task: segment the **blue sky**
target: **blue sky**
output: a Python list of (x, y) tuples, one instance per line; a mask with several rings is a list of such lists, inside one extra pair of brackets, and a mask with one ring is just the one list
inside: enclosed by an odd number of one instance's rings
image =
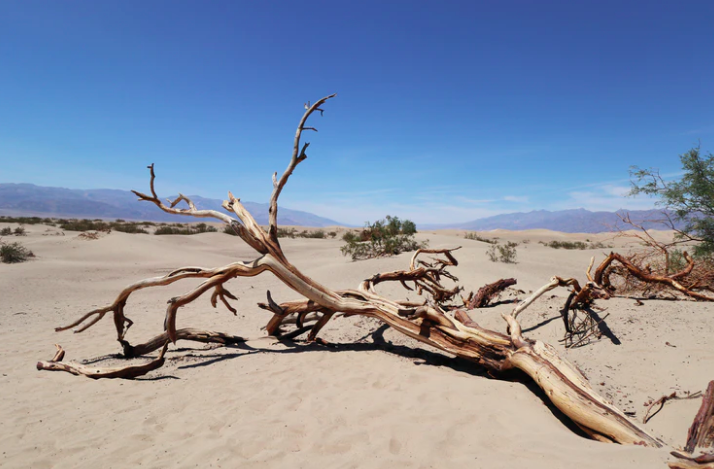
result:
[(673, 177), (680, 171), (678, 156), (699, 143), (706, 152), (714, 149), (714, 1), (658, 2), (434, 1), (232, 2), (139, 1), (37, 2), (26, 0), (0, 2), (0, 182), (22, 182), (73, 188), (146, 189), (146, 164), (156, 163), (159, 192), (196, 194), (223, 199), (228, 189), (245, 200), (264, 202), (270, 197), (272, 171), (282, 171), (288, 162), (295, 128), (306, 101), (339, 93), (312, 122), (320, 131), (306, 136), (313, 145), (281, 196), (282, 205), (355, 224), (393, 214), (422, 223), (459, 222), (504, 212), (585, 207), (594, 210), (651, 207), (652, 200), (626, 198), (629, 166), (657, 167)]

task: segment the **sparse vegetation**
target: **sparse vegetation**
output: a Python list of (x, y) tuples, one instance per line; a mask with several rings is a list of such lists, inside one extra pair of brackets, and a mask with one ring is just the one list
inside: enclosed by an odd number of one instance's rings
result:
[(73, 219), (66, 220), (61, 218), (58, 222), (61, 229), (68, 231), (110, 231), (111, 229), (110, 224), (101, 220)]
[(4, 263), (18, 263), (26, 261), (30, 258), (35, 257), (33, 252), (29, 250), (17, 242), (10, 243), (6, 243), (0, 240), (0, 260)]
[[(337, 233), (335, 232), (325, 233), (325, 231), (320, 229), (313, 231), (304, 230), (300, 233), (296, 228), (292, 227), (290, 228), (278, 228), (277, 233), (278, 238), (292, 238), (290, 239), (299, 238), (324, 239), (328, 237), (334, 238)], [(225, 233), (231, 235), (238, 235), (230, 225), (225, 225), (223, 231)]]
[(478, 241), (494, 245), (498, 243), (495, 239), (491, 239), (480, 236), (477, 232), (467, 232), (464, 237), (466, 239)]
[(491, 262), (500, 262), (512, 264), (517, 263), (517, 249), (518, 243), (509, 241), (504, 245), (496, 244), (492, 244), (487, 251), (486, 254)]
[(110, 225), (111, 229), (122, 232), (135, 234), (137, 233), (144, 234), (148, 234), (148, 231), (143, 228), (143, 224), (130, 222), (120, 222), (118, 221)]
[(554, 240), (554, 241), (545, 242), (541, 241), (540, 244), (555, 249), (578, 250), (603, 249), (606, 249), (610, 247), (600, 242), (594, 242), (570, 241), (558, 241)]
[(356, 233), (351, 231), (346, 232), (342, 239), (347, 243), (340, 248), (344, 256), (351, 256), (352, 260), (380, 257), (393, 255), (422, 248), (427, 246), (428, 241), (420, 243), (415, 240), (416, 228), (415, 224), (409, 220), (401, 220), (397, 217), (388, 215), (385, 219), (371, 223), (367, 222), (364, 229)]
[(0, 232), (0, 236), (8, 236), (12, 234), (12, 228), (8, 227), (6, 227), (1, 229)]
[(20, 217), (0, 216), (0, 222), (9, 223), (16, 223), (26, 225), (45, 224), (50, 225), (54, 225), (55, 220), (51, 218), (31, 217)]
[(190, 235), (209, 232), (218, 232), (216, 228), (205, 223), (191, 224), (182, 224), (177, 223), (169, 225), (165, 225), (158, 227), (154, 233), (156, 235)]

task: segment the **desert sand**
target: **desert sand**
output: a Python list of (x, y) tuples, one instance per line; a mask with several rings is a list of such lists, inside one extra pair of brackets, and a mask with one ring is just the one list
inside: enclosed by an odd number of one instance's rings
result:
[[(207, 296), (180, 310), (178, 326), (224, 331), (247, 338), (247, 343), (226, 348), (181, 342), (169, 349), (167, 365), (137, 380), (93, 380), (64, 373), (35, 370), (35, 362), (52, 358), (55, 342), (67, 349), (65, 361), (87, 359), (103, 366), (120, 363), (113, 325), (109, 317), (84, 333), (54, 332), (54, 327), (72, 322), (85, 312), (112, 302), (119, 291), (129, 283), (189, 265), (210, 267), (256, 257), (238, 238), (215, 232), (188, 236), (158, 236), (115, 232), (88, 242), (73, 232), (53, 237), (56, 227), (26, 226), (29, 236), (17, 239), (37, 254), (34, 260), (16, 265), (0, 264), (0, 334), (2, 373), (0, 380), (0, 466), (8, 468), (230, 467), (491, 468), (664, 468), (670, 448), (656, 449), (600, 443), (578, 436), (566, 426), (527, 382), (491, 379), (476, 365), (449, 357), (364, 318), (334, 318), (321, 334), (333, 347), (294, 342), (280, 343), (261, 330), (270, 315), (257, 307), (269, 288), (277, 302), (299, 298), (270, 274), (230, 282), (227, 287), (239, 297), (237, 317), (221, 306), (213, 310)], [(564, 329), (558, 312), (568, 293), (561, 288), (541, 299), (519, 317), (526, 336), (548, 342), (581, 368), (597, 390), (641, 422), (647, 400), (677, 391), (702, 391), (714, 376), (713, 305), (689, 301), (646, 300), (643, 307), (624, 297), (599, 302), (613, 335), (578, 349), (566, 349), (559, 343)], [(425, 232), (417, 235), (435, 248), (463, 246), (456, 254), (461, 264), (451, 270), (469, 290), (504, 277), (515, 277), (526, 293), (546, 283), (552, 275), (583, 279), (591, 255), (601, 260), (607, 249), (576, 251), (555, 250), (537, 243), (556, 239), (604, 241), (621, 253), (636, 247), (622, 239), (608, 241), (609, 235), (566, 234), (537, 230), (525, 232), (494, 232), (481, 234), (519, 242), (517, 264), (492, 263), (486, 258), (487, 243), (464, 239), (461, 231)], [(334, 289), (352, 288), (375, 273), (407, 267), (411, 254), (353, 262), (339, 253), (340, 239), (285, 239), (280, 240), (289, 259), (306, 274)], [(135, 343), (161, 332), (166, 300), (187, 291), (199, 282), (188, 280), (168, 287), (144, 290), (133, 295), (126, 312), (135, 323), (127, 337)], [(682, 445), (700, 399), (671, 401), (644, 427), (674, 447)], [(505, 331), (501, 313), (513, 309), (512, 303), (473, 311), (471, 316), (484, 327)], [(397, 285), (380, 285), (379, 290), (388, 297), (418, 299)]]

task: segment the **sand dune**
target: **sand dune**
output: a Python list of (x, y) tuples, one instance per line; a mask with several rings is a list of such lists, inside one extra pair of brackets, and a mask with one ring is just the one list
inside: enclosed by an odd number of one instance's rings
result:
[[(75, 233), (51, 237), (52, 227), (28, 226), (28, 237), (18, 239), (37, 254), (33, 261), (15, 265), (0, 264), (0, 342), (2, 346), (0, 466), (9, 468), (142, 467), (335, 467), (642, 468), (663, 467), (669, 451), (604, 444), (581, 438), (568, 429), (527, 384), (490, 379), (474, 365), (450, 358), (364, 318), (334, 319), (321, 334), (336, 347), (277, 343), (261, 330), (269, 316), (256, 306), (269, 288), (278, 302), (297, 298), (295, 294), (270, 275), (232, 281), (227, 287), (239, 297), (237, 317), (223, 308), (212, 309), (206, 297), (181, 310), (178, 325), (225, 331), (248, 338), (246, 343), (228, 349), (182, 343), (170, 350), (166, 366), (141, 379), (94, 381), (61, 373), (37, 372), (35, 361), (52, 357), (55, 343), (64, 345), (68, 360), (94, 358), (104, 365), (118, 361), (109, 355), (120, 352), (110, 319), (81, 334), (55, 333), (52, 329), (112, 300), (125, 284), (187, 265), (214, 266), (256, 257), (239, 239), (218, 232), (187, 236), (155, 236), (114, 232), (95, 241), (80, 240)], [(558, 311), (567, 293), (557, 290), (520, 316), (526, 336), (547, 341), (581, 368), (600, 392), (641, 421), (645, 401), (678, 390), (702, 391), (712, 378), (714, 309), (711, 304), (646, 300), (644, 307), (627, 298), (600, 302), (613, 336), (579, 349), (565, 350), (558, 342), (563, 333)], [(487, 244), (462, 238), (463, 230), (420, 233), (434, 247), (464, 246), (457, 252), (460, 265), (452, 270), (466, 287), (474, 288), (503, 277), (517, 277), (518, 288), (528, 291), (543, 285), (553, 274), (582, 278), (591, 255), (601, 257), (606, 250), (566, 251), (545, 247), (537, 241), (587, 239), (612, 244), (621, 252), (635, 247), (625, 239), (610, 240), (611, 235), (582, 235), (533, 230), (525, 232), (486, 232), (484, 236), (518, 241), (518, 265), (488, 262)], [(307, 275), (336, 289), (351, 288), (374, 273), (407, 267), (410, 254), (353, 263), (338, 252), (342, 241), (326, 239), (282, 239), (286, 255)], [(136, 343), (161, 331), (166, 301), (198, 283), (190, 280), (167, 288), (145, 290), (131, 297), (127, 313), (135, 322), (128, 337)], [(670, 403), (644, 427), (671, 444), (682, 445), (700, 400), (681, 400)], [(486, 327), (505, 330), (500, 314), (513, 306), (503, 305), (473, 312), (474, 319)], [(416, 299), (416, 295), (390, 284), (379, 290), (390, 297)]]

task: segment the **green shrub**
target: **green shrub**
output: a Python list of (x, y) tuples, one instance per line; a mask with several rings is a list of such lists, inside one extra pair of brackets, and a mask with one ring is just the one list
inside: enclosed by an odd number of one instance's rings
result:
[(18, 263), (23, 262), (34, 256), (32, 252), (17, 242), (11, 243), (4, 243), (0, 242), (0, 260), (4, 263)]
[(577, 250), (602, 249), (608, 248), (609, 247), (600, 242), (593, 242), (589, 243), (578, 241), (555, 241), (545, 242), (541, 241), (540, 244), (552, 248), (556, 249)]
[(304, 238), (318, 239), (322, 239), (326, 238), (326, 233), (322, 230), (318, 230), (311, 232), (307, 232), (309, 231), (305, 230), (297, 236)]
[(60, 229), (71, 231), (110, 231), (111, 227), (109, 223), (99, 220), (74, 219), (66, 220), (58, 220)]
[(517, 249), (518, 243), (508, 241), (505, 245), (492, 244), (487, 251), (486, 254), (492, 262), (517, 263)]
[(297, 230), (294, 228), (278, 228), (277, 233), (277, 237), (280, 238), (296, 238), (298, 235)]
[(474, 240), (486, 243), (495, 245), (498, 242), (496, 240), (492, 239), (485, 238), (481, 236), (476, 232), (467, 232), (464, 237), (465, 239)]
[(216, 228), (205, 223), (200, 223), (193, 225), (185, 225), (176, 223), (172, 225), (164, 225), (157, 228), (154, 233), (156, 235), (190, 235), (209, 232), (217, 232)]
[(149, 234), (140, 224), (131, 222), (124, 223), (117, 221), (110, 224), (111, 229), (121, 232), (136, 234), (134, 233)]
[(228, 234), (234, 236), (238, 236), (237, 229), (234, 228), (229, 224), (225, 224), (223, 229), (223, 233)]
[(352, 260), (389, 256), (426, 247), (428, 242), (419, 243), (413, 237), (416, 232), (416, 225), (409, 220), (400, 221), (398, 217), (387, 216), (384, 220), (380, 220), (373, 223), (366, 223), (365, 228), (359, 232), (355, 233), (351, 231), (346, 232), (341, 239), (347, 243), (340, 248), (344, 256), (351, 256)]
[(7, 236), (11, 235), (13, 231), (12, 230), (10, 227), (6, 227), (1, 229), (0, 232), (0, 236)]
[(25, 224), (29, 225), (42, 224), (50, 224), (54, 223), (54, 219), (49, 218), (31, 217), (20, 217), (0, 216), (0, 222), (13, 223)]
[(26, 236), (26, 231), (24, 227), (22, 226), (18, 226), (14, 231), (14, 235), (17, 236)]
[(683, 270), (688, 264), (685, 258), (682, 250), (678, 249), (674, 249), (669, 251), (668, 260), (669, 264), (667, 267), (667, 272), (679, 272)]

